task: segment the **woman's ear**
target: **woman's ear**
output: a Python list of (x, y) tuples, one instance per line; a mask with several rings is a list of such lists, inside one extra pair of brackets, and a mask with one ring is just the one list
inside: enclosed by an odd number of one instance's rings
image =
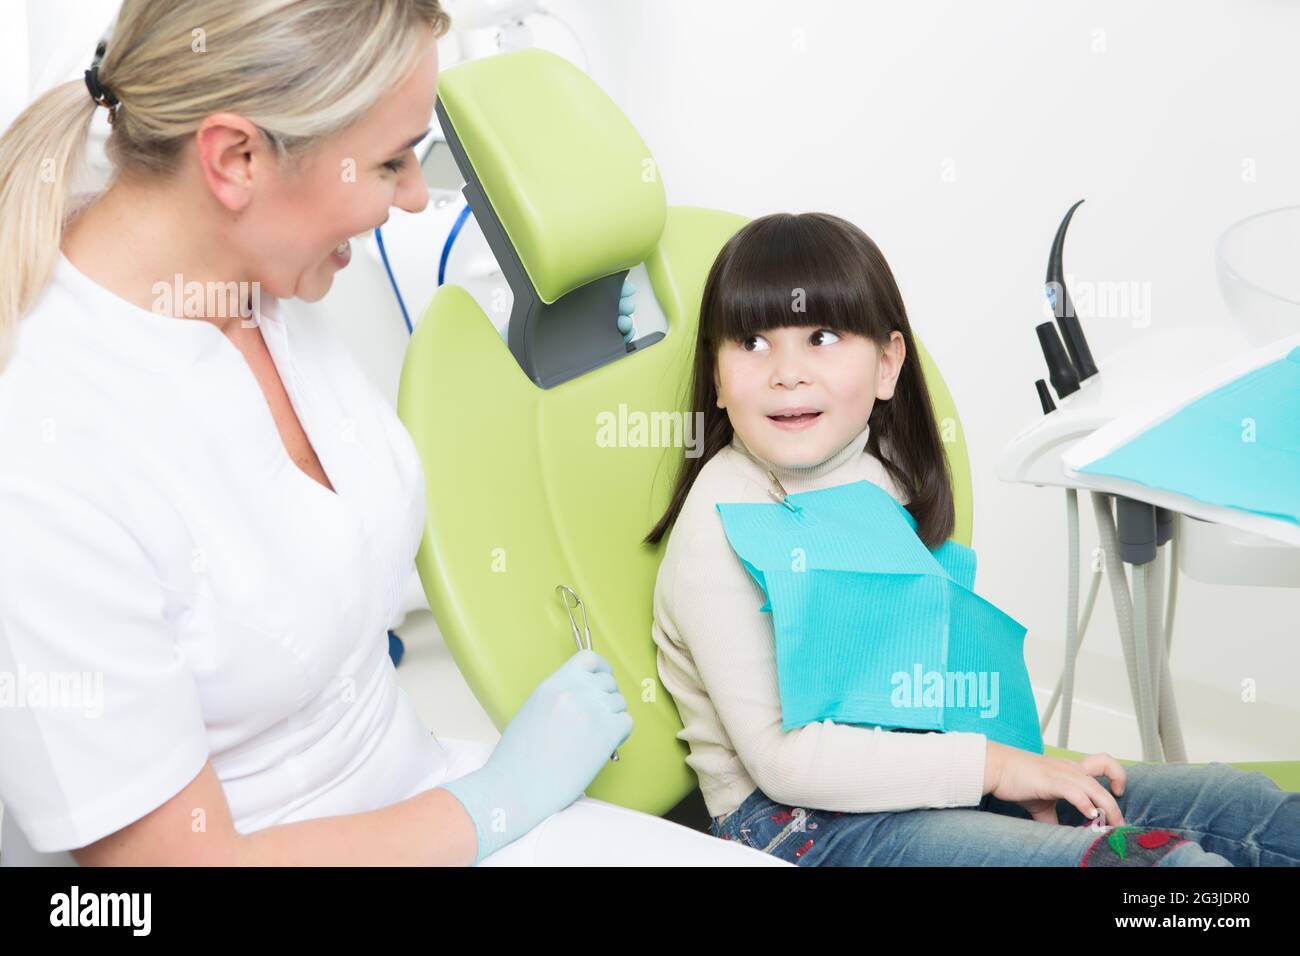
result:
[(256, 188), (255, 173), (270, 167), (269, 152), (259, 129), (243, 116), (231, 113), (215, 113), (205, 119), (194, 135), (195, 150), (203, 180), (212, 194), (225, 207), (237, 213), (248, 205)]
[(721, 397), (720, 378), (716, 361), (712, 371), (715, 394), (716, 406), (720, 409), (725, 409), (726, 406)]
[(879, 354), (877, 376), (877, 400), (888, 400), (892, 398), (906, 357), (905, 341), (900, 330), (893, 330), (888, 344), (878, 348)]

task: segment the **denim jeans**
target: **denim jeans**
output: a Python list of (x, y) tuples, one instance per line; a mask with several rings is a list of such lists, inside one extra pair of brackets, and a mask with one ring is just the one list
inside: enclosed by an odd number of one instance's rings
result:
[[(867, 813), (846, 813), (777, 804), (756, 788), (730, 815), (712, 821), (711, 832), (803, 866), (1038, 866), (1139, 865), (1137, 854), (1126, 862), (1100, 862), (1107, 850), (1077, 808), (1063, 799), (1057, 802), (1058, 825), (1036, 821), (1019, 805), (985, 795), (978, 806)], [(1198, 767), (1182, 763), (1125, 765), (1127, 781), (1123, 794), (1115, 798), (1127, 825), (1138, 828), (1137, 840), (1143, 830), (1166, 830), (1185, 841), (1168, 850), (1166, 838), (1152, 835), (1143, 846), (1166, 844), (1162, 857), (1147, 866), (1300, 866), (1300, 794), (1282, 790), (1263, 773), (1243, 771), (1218, 762)], [(1110, 790), (1107, 776), (1096, 779)]]

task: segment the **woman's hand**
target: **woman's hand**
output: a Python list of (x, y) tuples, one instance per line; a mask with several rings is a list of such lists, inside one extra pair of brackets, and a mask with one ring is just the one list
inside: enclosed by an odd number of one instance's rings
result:
[(1114, 797), (1095, 777), (1103, 775), (1108, 777), (1117, 795), (1123, 793), (1127, 777), (1121, 765), (1107, 753), (1091, 754), (1078, 761), (1041, 755), (990, 741), (987, 754), (984, 790), (997, 798), (1022, 805), (1036, 821), (1059, 824), (1055, 807), (1057, 799), (1067, 799), (1088, 821), (1096, 818), (1098, 809), (1104, 813), (1106, 825), (1123, 826), (1124, 820)]
[(490, 760), (498, 763), (509, 761), (532, 791), (551, 794), (556, 804), (547, 814), (573, 803), (609, 761), (614, 751), (631, 733), (632, 721), (607, 660), (590, 649), (577, 652), (536, 687), (503, 732)]
[(474, 863), (527, 832), (544, 819), (574, 802), (609, 761), (614, 751), (631, 733), (632, 721), (607, 661), (591, 649), (577, 652), (536, 687), (506, 727), (487, 762), (477, 770), (441, 785), (459, 799), (474, 823), (479, 840)]

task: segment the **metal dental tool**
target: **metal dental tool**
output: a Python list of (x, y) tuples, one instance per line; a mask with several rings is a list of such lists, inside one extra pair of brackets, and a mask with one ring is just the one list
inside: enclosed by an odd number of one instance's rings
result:
[[(587, 650), (592, 650), (591, 632), (588, 624), (585, 606), (582, 601), (572, 589), (565, 585), (557, 585), (556, 592), (566, 609), (575, 643), (578, 651)], [(583, 624), (583, 632), (579, 632), (577, 624), (572, 612), (574, 607), (580, 608)], [(610, 759), (617, 762), (620, 758), (616, 749)], [(572, 605), (569, 599), (571, 595), (573, 601)], [(585, 646), (583, 639), (585, 633)]]

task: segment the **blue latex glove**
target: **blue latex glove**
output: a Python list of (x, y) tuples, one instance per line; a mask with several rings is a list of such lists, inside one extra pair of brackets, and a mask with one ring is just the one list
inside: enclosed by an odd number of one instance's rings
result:
[(495, 749), (482, 768), (442, 785), (462, 803), (475, 825), (478, 844), (475, 863), (528, 832), (548, 816), (571, 805), (609, 761), (614, 751), (631, 733), (632, 721), (607, 661), (592, 650), (579, 651), (537, 686), (506, 727)]
[(626, 277), (620, 294), (618, 327), (623, 336), (625, 344), (632, 339), (635, 333), (632, 315), (635, 309), (633, 298), (636, 288)]

